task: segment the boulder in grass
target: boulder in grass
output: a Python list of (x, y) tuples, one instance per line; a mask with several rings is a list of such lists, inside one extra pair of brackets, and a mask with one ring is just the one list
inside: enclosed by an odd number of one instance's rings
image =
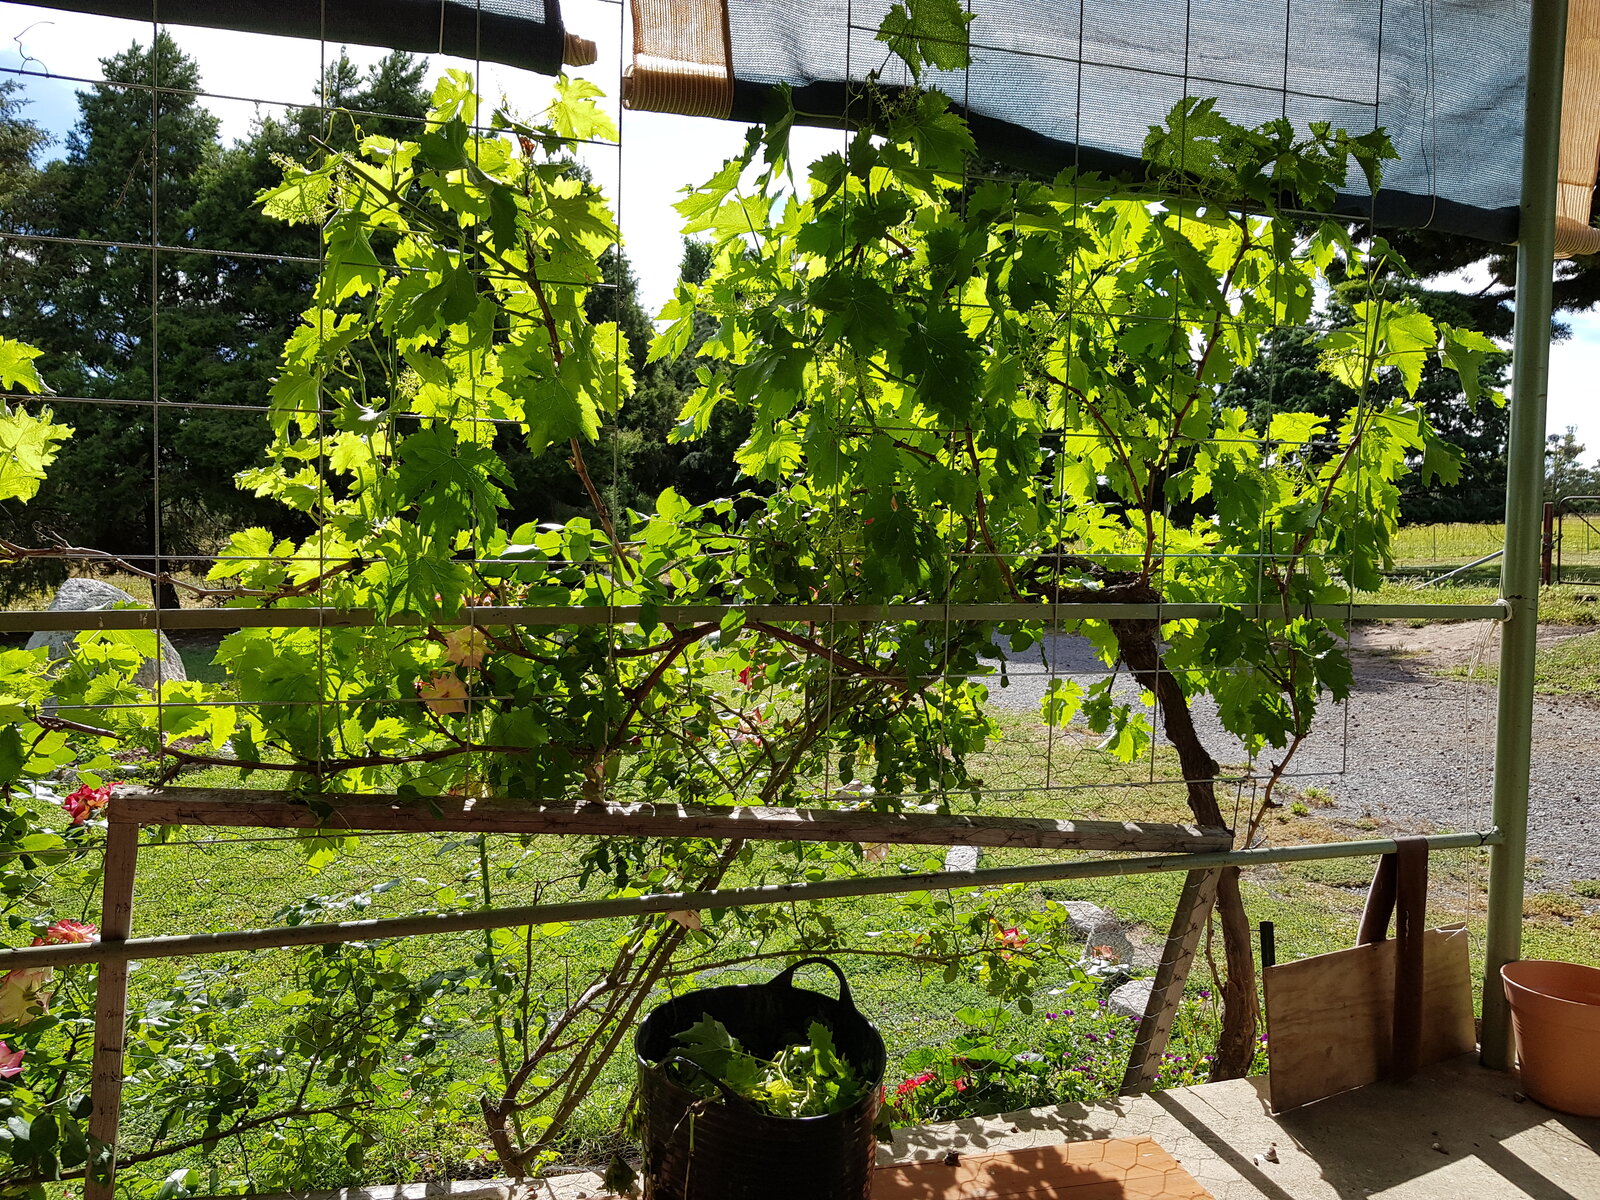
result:
[[(135, 599), (123, 590), (101, 580), (84, 578), (71, 578), (63, 583), (47, 609), (51, 612), (84, 612), (110, 609), (120, 605), (137, 605)], [(159, 665), (155, 659), (144, 659), (134, 677), (134, 683), (141, 688), (153, 689), (158, 681), (185, 680), (187, 676), (180, 655), (164, 633), (158, 633)], [(65, 658), (77, 634), (67, 631), (41, 631), (31, 635), (26, 649), (46, 648), (51, 659)]]
[(1112, 991), (1106, 1002), (1106, 1008), (1113, 1013), (1128, 1018), (1141, 1018), (1145, 1015), (1154, 987), (1154, 979), (1142, 979), (1128, 982)]
[(1071, 931), (1076, 937), (1087, 940), (1106, 937), (1121, 932), (1121, 925), (1113, 914), (1098, 905), (1085, 901), (1065, 901), (1060, 904), (1067, 916)]
[(1064, 901), (1061, 906), (1067, 913), (1069, 927), (1074, 936), (1083, 940), (1091, 955), (1131, 967), (1140, 960), (1139, 948), (1130, 939), (1122, 922), (1112, 913), (1088, 901)]
[(944, 862), (944, 870), (952, 872), (961, 871), (972, 871), (978, 868), (980, 860), (980, 847), (963, 845), (954, 845), (947, 850)]

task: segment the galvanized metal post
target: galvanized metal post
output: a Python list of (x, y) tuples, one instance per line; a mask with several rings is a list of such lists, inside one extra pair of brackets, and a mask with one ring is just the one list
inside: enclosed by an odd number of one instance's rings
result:
[(1549, 586), (1555, 582), (1554, 567), (1554, 556), (1556, 541), (1555, 503), (1546, 501), (1543, 507), (1541, 554), (1541, 572), (1540, 581), (1542, 586)]
[(1501, 593), (1511, 610), (1502, 627), (1494, 779), (1494, 820), (1504, 840), (1491, 849), (1488, 923), (1483, 1001), (1482, 1060), (1489, 1068), (1510, 1069), (1513, 1055), (1509, 1010), (1499, 976), (1500, 967), (1520, 957), (1525, 875), (1534, 669), (1541, 548), (1540, 512), (1542, 502), (1555, 227), (1555, 205), (1568, 7), (1566, 0), (1532, 0), (1525, 117), (1513, 359), (1514, 389), (1509, 433), (1505, 555), (1502, 562)]

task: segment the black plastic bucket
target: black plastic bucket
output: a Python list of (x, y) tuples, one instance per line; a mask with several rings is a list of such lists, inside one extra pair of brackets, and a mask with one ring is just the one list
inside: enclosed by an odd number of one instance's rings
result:
[[(635, 1044), (640, 1073), (641, 1132), (644, 1140), (645, 1200), (869, 1200), (876, 1145), (873, 1131), (879, 1109), (886, 1054), (881, 1034), (857, 1011), (842, 970), (828, 959), (814, 958), (795, 963), (765, 984), (712, 988), (685, 994), (654, 1009), (641, 1024)], [(729, 1091), (721, 1101), (709, 1101), (672, 1080), (663, 1064), (677, 1053), (674, 1038), (708, 1014), (717, 1020), (751, 1053), (770, 1058), (787, 1046), (809, 1041), (809, 1024), (818, 1020), (831, 1029), (836, 1050), (869, 1085), (864, 1096), (848, 1110), (824, 1116), (790, 1119), (768, 1116)], [(792, 986), (795, 971), (812, 963), (829, 967), (840, 983), (839, 999)]]

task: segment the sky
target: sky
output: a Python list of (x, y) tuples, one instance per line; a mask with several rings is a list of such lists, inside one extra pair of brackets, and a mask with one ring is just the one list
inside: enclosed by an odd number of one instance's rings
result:
[[(652, 314), (670, 297), (681, 254), (678, 216), (671, 207), (685, 188), (703, 181), (743, 145), (744, 127), (736, 123), (621, 110), (617, 100), (628, 6), (611, 0), (563, 0), (567, 28), (597, 42), (599, 53), (595, 66), (570, 70), (600, 84), (622, 133), (622, 149), (587, 148), (584, 159), (617, 207), (626, 251), (640, 282), (642, 302)], [(149, 37), (149, 24), (95, 17), (0, 1), (0, 78), (19, 77), (30, 102), (27, 114), (60, 140), (77, 118), (77, 90), (100, 75), (99, 60)], [(208, 105), (218, 117), (224, 141), (246, 137), (255, 120), (314, 100), (325, 54), (336, 57), (339, 48), (310, 41), (175, 26), (170, 30), (184, 51), (197, 60)], [(1573, 425), (1594, 458), (1600, 448), (1600, 313), (1564, 314), (1572, 336), (1552, 346), (1548, 429), (1555, 434)], [(548, 78), (486, 62), (480, 90), (488, 97), (506, 100), (514, 111), (534, 113), (550, 98)], [(795, 128), (793, 158), (801, 163), (841, 146), (840, 131)], [(349, 45), (349, 56), (362, 66), (379, 60), (383, 50)], [(452, 65), (472, 69), (471, 63), (436, 56), (431, 65), (435, 74)]]

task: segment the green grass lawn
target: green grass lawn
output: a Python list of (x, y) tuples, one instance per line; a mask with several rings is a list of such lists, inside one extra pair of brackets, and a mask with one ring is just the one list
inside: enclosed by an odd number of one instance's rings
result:
[[(1600, 633), (1585, 633), (1537, 649), (1535, 657), (1535, 690), (1545, 694), (1595, 698), (1600, 696)], [(1498, 663), (1487, 662), (1469, 671), (1465, 666), (1448, 668), (1440, 673), (1453, 677), (1468, 678), (1486, 684), (1493, 684), (1498, 679)]]
[(1407, 525), (1400, 528), (1395, 539), (1394, 551), (1397, 562), (1404, 564), (1443, 563), (1464, 563), (1502, 549), (1504, 545), (1504, 523), (1485, 524), (1469, 523), (1436, 523), (1424, 525)]
[[(198, 933), (282, 924), (285, 908), (313, 895), (340, 897), (393, 883), (358, 915), (382, 916), (432, 910), (466, 901), (499, 905), (558, 900), (582, 895), (574, 879), (580, 845), (569, 839), (490, 837), (489, 858), (496, 864), (519, 863), (519, 871), (495, 870), (485, 899), (473, 840), (451, 835), (367, 835), (315, 875), (308, 873), (293, 835), (180, 829), (142, 849), (135, 903), (135, 935)], [(986, 789), (981, 798), (955, 797), (957, 811), (1171, 819), (1185, 815), (1180, 787), (1151, 783), (1151, 774), (1166, 775), (1168, 763), (1121, 764), (1075, 735), (1052, 734), (1029, 717), (1007, 717), (1004, 738), (973, 764)], [(863, 1008), (881, 1026), (892, 1053), (891, 1074), (905, 1053), (946, 1040), (960, 1031), (956, 1010), (986, 1003), (984, 989), (965, 979), (952, 983), (891, 960), (841, 954)], [(453, 1118), (431, 1117), (419, 1125), (396, 1119), (384, 1146), (374, 1149), (365, 1177), (404, 1179), (420, 1165), (432, 1175), (470, 1174), (482, 1135), (473, 1112)], [(574, 981), (592, 979), (610, 959), (624, 922), (600, 921), (579, 924), (557, 942), (543, 943), (535, 970), (535, 991), (559, 994)], [(635, 1074), (628, 1054), (618, 1054), (572, 1125), (576, 1158), (587, 1162), (614, 1138), (617, 1115)], [(894, 900), (866, 898), (823, 907), (841, 945), (872, 949), (877, 933), (898, 919)], [(273, 994), (298, 989), (289, 952), (261, 952), (209, 960), (254, 993)], [(411, 971), (419, 975), (464, 964), (483, 949), (483, 934), (461, 934), (408, 941)], [(160, 999), (190, 962), (159, 959), (140, 966), (133, 976), (133, 1007)], [(490, 1029), (452, 1041), (446, 1052), (469, 1078), (495, 1053)], [(867, 869), (892, 874), (939, 864), (943, 848), (895, 848), (886, 861)], [(236, 772), (214, 768), (183, 776), (188, 786), (239, 786)], [(716, 977), (718, 982), (750, 982), (770, 976), (780, 964), (761, 964)], [(985, 865), (1061, 857), (1043, 852), (994, 853)], [(98, 897), (85, 893), (63, 909), (93, 916)], [(764, 844), (759, 861), (782, 866), (789, 848)], [(326, 1185), (349, 1181), (332, 1162), (318, 1177)], [(1156, 896), (1173, 878), (1138, 881)], [(1060, 891), (1040, 888), (1032, 892), (1036, 903)], [(1041, 989), (1070, 980), (1043, 979)], [(245, 786), (266, 786), (259, 776)]]
[(1541, 649), (1536, 653), (1535, 684), (1537, 689), (1550, 694), (1600, 696), (1600, 634), (1584, 634)]
[[(1437, 523), (1402, 526), (1393, 542), (1397, 576), (1418, 580), (1434, 577), (1504, 548), (1504, 523)], [(1560, 546), (1561, 579), (1564, 585), (1584, 586), (1600, 583), (1600, 515), (1590, 513), (1583, 517), (1569, 513), (1557, 527)], [(1469, 583), (1493, 585), (1499, 578), (1498, 558), (1464, 573), (1458, 578)]]
[[(253, 831), (223, 835), (191, 829), (143, 849), (135, 910), (136, 935), (190, 933), (278, 924), (285, 906), (312, 894), (341, 896), (398, 881), (359, 915), (379, 916), (421, 911), (480, 895), (476, 849), (465, 839), (443, 835), (368, 835), (316, 875), (308, 874), (295, 843)], [(961, 810), (1178, 820), (1187, 814), (1164, 757), (1127, 766), (1080, 743), (1054, 746), (1029, 719), (1011, 718), (1003, 741), (977, 767), (1002, 797), (957, 805)], [(1248, 873), (1244, 890), (1253, 921), (1274, 921), (1282, 960), (1351, 945), (1373, 861), (1339, 860), (1264, 868)], [(939, 1044), (958, 1032), (956, 1009), (986, 1003), (982, 989), (969, 982), (947, 983), (894, 962), (843, 953), (859, 1002), (882, 1029), (891, 1051), (890, 1083), (904, 1074), (899, 1059), (920, 1047)], [(472, 1174), (483, 1147), (475, 1114), (465, 1111), (413, 1121), (398, 1117), (365, 1166), (365, 1180)], [(1031, 891), (1037, 900), (1090, 900), (1116, 913), (1142, 942), (1158, 944), (1170, 920), (1182, 876), (1167, 874), (1042, 884)], [(504, 905), (579, 894), (570, 878), (578, 846), (567, 839), (536, 838), (527, 846), (510, 837), (490, 839), (490, 861), (534, 864), (535, 870), (492, 875), (490, 903)], [(1554, 900), (1530, 903), (1529, 952), (1600, 964), (1600, 916), (1590, 916), (1581, 897), (1559, 892)], [(1485, 859), (1480, 852), (1439, 856), (1434, 873), (1434, 920), (1465, 920), (1471, 930), (1475, 971), (1481, 966)], [(554, 991), (591, 976), (608, 960), (622, 923), (601, 920), (574, 926), (571, 935), (541, 949), (537, 987)], [(618, 1054), (572, 1125), (572, 1162), (593, 1163), (615, 1142), (616, 1117), (634, 1079), (630, 1056)], [(1285, 808), (1266, 825), (1271, 845), (1380, 836), (1376, 822), (1338, 822), (1321, 814), (1295, 815)], [(894, 919), (893, 901), (868, 898), (825, 905), (841, 944), (870, 948), (875, 932)], [(250, 989), (285, 992), (298, 986), (286, 952), (261, 952), (212, 960)], [(483, 948), (482, 934), (411, 939), (406, 945), (417, 973), (459, 965)], [(134, 1005), (160, 998), (185, 963), (155, 960), (134, 973)], [(447, 1052), (469, 1076), (495, 1053), (490, 1030), (452, 1041)], [(940, 849), (896, 848), (873, 872), (923, 868)], [(1061, 852), (986, 851), (984, 866), (1061, 859)], [(777, 968), (764, 964), (722, 974), (707, 983), (756, 982)], [(212, 770), (184, 778), (187, 784), (232, 784), (228, 771)], [(1192, 994), (1214, 987), (1202, 958), (1189, 985)], [(325, 1185), (347, 1180), (336, 1162), (316, 1172)], [(1044, 1005), (1017, 1028), (1045, 1033)], [(783, 856), (786, 848), (766, 845), (762, 856)], [(1055, 788), (1042, 787), (1047, 757)]]
[[(1356, 594), (1355, 600), (1360, 603), (1489, 605), (1499, 598), (1498, 583), (1452, 582), (1419, 588), (1414, 581), (1390, 580), (1377, 592)], [(1600, 593), (1567, 585), (1541, 588), (1538, 619), (1541, 624), (1570, 625), (1600, 625)], [(1428, 618), (1414, 618), (1411, 623), (1418, 626), (1428, 623)]]

